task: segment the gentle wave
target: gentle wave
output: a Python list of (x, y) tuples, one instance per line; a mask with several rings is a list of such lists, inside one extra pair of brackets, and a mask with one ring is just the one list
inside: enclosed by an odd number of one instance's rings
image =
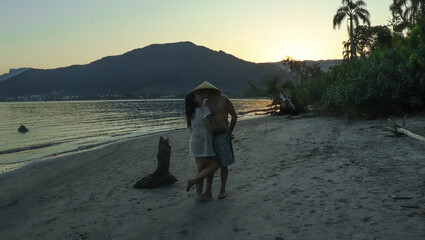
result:
[(0, 155), (7, 154), (15, 153), (23, 151), (27, 151), (30, 150), (43, 148), (52, 146), (57, 145), (64, 143), (71, 142), (69, 141), (66, 141), (62, 142), (57, 142), (51, 143), (41, 144), (30, 146), (23, 147), (19, 148), (10, 149), (8, 150), (0, 151)]
[[(184, 100), (132, 100), (130, 101), (80, 101), (58, 102), (22, 102), (0, 103), (0, 165), (14, 164), (34, 161), (87, 150), (95, 148), (118, 141), (142, 136), (169, 130), (185, 128)], [(262, 108), (271, 102), (267, 100), (232, 100), (237, 112), (260, 108)], [(18, 133), (17, 128), (23, 123), (30, 131), (25, 134)]]

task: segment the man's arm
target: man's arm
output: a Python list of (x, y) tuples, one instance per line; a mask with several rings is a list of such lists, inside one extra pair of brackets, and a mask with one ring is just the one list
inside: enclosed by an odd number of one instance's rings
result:
[(212, 116), (210, 115), (206, 116), (208, 117), (203, 118), (203, 120), (207, 127), (209, 131), (210, 131), (214, 134), (215, 133), (221, 133), (230, 132), (230, 131), (229, 127), (225, 126), (221, 127), (216, 126), (213, 122), (214, 122)]

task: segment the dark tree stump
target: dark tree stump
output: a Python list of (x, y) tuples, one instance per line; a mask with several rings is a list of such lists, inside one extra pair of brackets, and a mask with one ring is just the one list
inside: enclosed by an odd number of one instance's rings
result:
[(172, 184), (178, 180), (169, 172), (169, 170), (171, 147), (169, 144), (169, 140), (162, 137), (160, 139), (158, 149), (157, 159), (158, 163), (157, 168), (155, 172), (149, 175), (144, 177), (133, 185), (134, 188), (155, 188)]

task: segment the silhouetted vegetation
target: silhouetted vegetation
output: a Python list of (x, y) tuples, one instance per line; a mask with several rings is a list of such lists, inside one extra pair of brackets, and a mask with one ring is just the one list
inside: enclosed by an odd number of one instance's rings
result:
[(416, 20), (418, 15), (419, 15), (425, 11), (424, 7), (425, 5), (423, 0), (393, 0), (393, 4), (390, 5), (390, 10), (393, 16), (392, 21), (393, 30), (400, 33), (407, 29), (412, 29), (416, 24)]
[(358, 26), (353, 32), (353, 37), (349, 45), (356, 51), (348, 51), (346, 47), (343, 54), (350, 52), (352, 58), (344, 60), (319, 77), (303, 82), (295, 88), (297, 100), (310, 108), (340, 112), (350, 116), (354, 115), (363, 116), (368, 115), (395, 114), (423, 110), (425, 105), (425, 1), (405, 1), (395, 0), (389, 9), (393, 11), (392, 30), (385, 26)]
[(306, 109), (305, 105), (297, 100), (296, 92), (297, 86), (301, 83), (308, 82), (324, 74), (319, 65), (313, 63), (309, 64), (305, 61), (299, 61), (295, 60), (288, 56), (283, 62), (284, 66), (289, 70), (292, 76), (288, 79), (283, 84), (279, 84), (279, 77), (276, 76), (272, 78), (267, 79), (267, 88), (264, 90), (260, 89), (250, 82), (251, 88), (257, 95), (270, 98), (273, 103), (266, 107), (269, 109), (263, 109), (260, 111), (265, 111), (272, 115), (281, 115), (290, 114), (294, 115), (302, 112)]

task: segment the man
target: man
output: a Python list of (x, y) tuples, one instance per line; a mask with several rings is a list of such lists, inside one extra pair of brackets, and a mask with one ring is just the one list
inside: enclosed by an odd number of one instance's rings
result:
[[(222, 95), (220, 90), (208, 82), (206, 81), (193, 90), (198, 91), (207, 98), (205, 105), (210, 109), (212, 117), (216, 126), (228, 126), (230, 130), (230, 133), (215, 134), (213, 140), (213, 147), (220, 164), (220, 173), (221, 181), (220, 192), (218, 196), (219, 199), (224, 199), (227, 195), (226, 190), (226, 186), (228, 175), (228, 166), (234, 163), (234, 158), (231, 139), (233, 137), (232, 132), (236, 124), (237, 119), (237, 115), (231, 102), (226, 96)], [(212, 198), (212, 187), (213, 173), (207, 180), (206, 190), (204, 196), (208, 198)], [(231, 120), (229, 124), (228, 116), (231, 115)]]

